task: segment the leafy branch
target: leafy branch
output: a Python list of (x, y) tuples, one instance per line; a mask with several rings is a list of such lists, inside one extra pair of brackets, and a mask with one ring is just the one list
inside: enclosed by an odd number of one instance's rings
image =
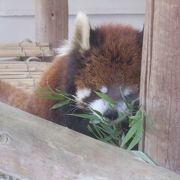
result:
[[(142, 107), (138, 109), (135, 108), (135, 103), (137, 100), (130, 102), (128, 100), (125, 96), (122, 95), (123, 100), (125, 103), (127, 107), (127, 111), (122, 112), (118, 112), (118, 118), (115, 120), (110, 122), (99, 112), (91, 108), (89, 104), (83, 102), (88, 113), (80, 114), (68, 114), (72, 116), (78, 117), (89, 122), (88, 129), (94, 137), (101, 141), (108, 143), (130, 150), (134, 148), (140, 141), (142, 137), (144, 132), (143, 125), (143, 120), (150, 121)], [(57, 103), (51, 107), (51, 109), (55, 109), (62, 108), (62, 107), (71, 103), (76, 103), (76, 97), (65, 92), (58, 90), (53, 90), (50, 88), (47, 89), (41, 89), (38, 93), (41, 97), (50, 100), (55, 100)], [(115, 101), (110, 97), (106, 94), (99, 92), (95, 92), (96, 95), (102, 99), (107, 102), (110, 108), (114, 107), (117, 103), (116, 101)], [(126, 121), (128, 125), (127, 132), (122, 131), (122, 122), (123, 122)]]

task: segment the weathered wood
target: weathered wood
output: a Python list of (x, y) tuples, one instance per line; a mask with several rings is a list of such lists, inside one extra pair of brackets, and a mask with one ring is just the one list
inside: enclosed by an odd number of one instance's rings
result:
[(50, 64), (51, 63), (45, 62), (37, 62), (31, 61), (33, 62), (15, 61), (0, 61), (0, 80), (1, 80), (5, 81), (14, 86), (17, 88), (29, 91), (33, 92), (32, 91), (34, 90), (35, 86), (38, 82), (42, 73)]
[(73, 179), (82, 180), (89, 179), (98, 180), (102, 179), (107, 180), (142, 180), (146, 179), (157, 180), (179, 180), (180, 176), (166, 169), (160, 167), (152, 166), (139, 160), (129, 152), (121, 149), (101, 142), (91, 138), (45, 120), (1, 103), (0, 104), (0, 174), (4, 173), (7, 175), (17, 177), (20, 179), (37, 179), (50, 180), (58, 179), (62, 180)]
[(180, 33), (180, 0), (146, 0), (146, 12), (145, 25), (144, 40), (143, 51), (142, 66), (141, 89), (141, 102), (148, 114), (154, 122), (154, 127), (152, 131), (146, 125), (145, 135), (143, 143), (144, 152), (146, 152), (154, 161), (160, 165), (171, 169), (180, 173), (180, 110), (179, 112), (180, 104)]
[(52, 46), (50, 47), (56, 48), (60, 45), (61, 41), (68, 38), (68, 0), (50, 0), (52, 1), (46, 0), (37, 0), (36, 3), (36, 40), (40, 42), (44, 42), (48, 43)]
[(26, 48), (41, 47), (49, 47), (49, 44), (45, 43), (39, 43), (33, 42), (29, 41), (31, 42), (24, 40), (26, 41), (23, 41), (19, 43), (2, 43), (4, 44), (0, 43), (0, 49), (5, 49), (10, 48), (14, 49), (19, 48)]
[(30, 56), (39, 57), (52, 57), (52, 53), (51, 52), (48, 48), (42, 48), (40, 49), (39, 48), (32, 50), (33, 49), (27, 50), (28, 49), (24, 50), (0, 50), (0, 57), (32, 57)]
[(0, 45), (0, 57), (29, 57), (33, 56), (38, 57), (51, 57), (53, 56), (53, 52), (50, 49), (48, 44), (42, 44), (38, 43), (28, 42), (24, 41), (26, 42), (17, 43), (1, 44)]

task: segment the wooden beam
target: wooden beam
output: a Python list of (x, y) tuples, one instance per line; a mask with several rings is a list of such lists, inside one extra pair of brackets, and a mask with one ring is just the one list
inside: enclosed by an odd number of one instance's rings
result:
[(141, 103), (150, 117), (154, 122), (154, 126), (152, 130), (146, 125), (145, 135), (143, 145), (144, 152), (148, 154), (154, 161), (160, 165), (180, 173), (180, 97), (180, 30), (180, 0), (161, 0), (157, 1), (153, 0), (146, 0), (146, 9), (145, 26), (143, 52), (142, 65), (141, 86), (141, 90), (140, 94), (141, 98)]
[(61, 41), (68, 38), (68, 0), (50, 0), (52, 1), (46, 0), (36, 0), (36, 39), (38, 42), (45, 43), (43, 42), (48, 43), (50, 44), (52, 48), (56, 48), (60, 45)]
[(14, 43), (0, 44), (0, 58), (3, 57), (29, 57), (33, 56), (38, 57), (52, 57), (54, 55), (50, 48), (48, 44), (44, 44), (29, 42), (23, 42), (19, 43)]
[(159, 167), (150, 165), (141, 161), (128, 151), (112, 146), (83, 135), (61, 126), (9, 106), (4, 104), (0, 103), (0, 177), (3, 175), (8, 177), (22, 179), (37, 179), (50, 180), (61, 179), (59, 180), (73, 179), (82, 180), (88, 179), (121, 180), (142, 180), (146, 179), (157, 180), (179, 180), (180, 176), (166, 169)]

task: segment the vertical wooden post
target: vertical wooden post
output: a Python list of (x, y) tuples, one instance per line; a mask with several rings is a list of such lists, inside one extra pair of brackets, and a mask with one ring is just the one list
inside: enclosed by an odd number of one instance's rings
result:
[(143, 49), (141, 86), (141, 90), (140, 94), (141, 98), (141, 102), (149, 116), (154, 120), (154, 126), (152, 130), (146, 125), (145, 134), (143, 144), (144, 152), (148, 154), (158, 164), (180, 173), (180, 0), (146, 0), (146, 10), (145, 27)]
[(39, 42), (44, 42), (49, 43), (52, 48), (57, 48), (62, 40), (67, 39), (68, 35), (68, 0), (36, 0), (36, 40)]

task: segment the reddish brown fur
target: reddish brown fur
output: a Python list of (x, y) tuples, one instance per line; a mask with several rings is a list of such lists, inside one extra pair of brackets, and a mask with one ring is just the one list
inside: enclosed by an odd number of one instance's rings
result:
[(8, 103), (8, 104), (24, 110), (28, 110), (27, 105), (28, 100), (30, 96), (30, 95), (23, 91), (24, 90), (18, 89), (17, 89), (13, 86), (5, 82), (1, 81), (0, 82), (0, 101), (3, 102)]
[[(46, 72), (45, 71), (41, 79), (37, 88), (38, 89), (50, 87), (53, 89), (58, 89), (65, 90), (65, 77), (67, 72), (68, 58), (66, 57), (62, 57), (64, 58), (56, 58)], [(49, 109), (52, 107), (55, 102), (51, 100), (46, 100), (42, 98), (39, 98), (39, 96), (35, 91), (34, 94), (30, 101), (28, 106), (29, 108), (29, 112), (47, 119), (51, 119), (52, 120), (51, 116), (51, 112)]]
[[(103, 85), (112, 86), (110, 85), (117, 84), (123, 86), (128, 86), (135, 87), (138, 91), (140, 75), (141, 44), (138, 39), (139, 32), (135, 30), (128, 26), (112, 25), (99, 27), (97, 31), (101, 32), (102, 40), (99, 47), (91, 47), (88, 51), (79, 50), (78, 57), (85, 60), (84, 64), (83, 68), (78, 69), (79, 66), (75, 65), (77, 69), (77, 73), (72, 74), (73, 82), (76, 88), (88, 87), (92, 89), (97, 89)], [(32, 95), (16, 89), (6, 83), (0, 81), (0, 100), (8, 103), (19, 108), (34, 114), (53, 121), (53, 113), (55, 112), (49, 110), (50, 108), (55, 102), (39, 98), (35, 91)], [(71, 75), (71, 69), (73, 69), (72, 61), (76, 61), (76, 58), (74, 58), (74, 52), (71, 52), (69, 55), (61, 57), (57, 57), (47, 71), (43, 75), (38, 85), (37, 89), (50, 86), (53, 89), (57, 89), (66, 90), (69, 82), (66, 77)]]
[[(32, 94), (29, 93), (16, 88), (3, 81), (0, 81), (0, 101), (8, 103), (8, 104), (39, 116), (44, 118), (49, 119), (51, 115), (51, 113), (49, 110), (50, 108), (55, 102), (43, 99), (38, 97), (39, 96), (36, 91)], [(66, 76), (67, 71), (66, 73), (68, 62), (68, 58), (66, 57), (61, 58), (56, 58), (53, 62), (51, 66), (45, 71), (37, 87), (37, 90), (46, 87), (44, 88), (50, 87), (53, 89), (60, 89), (64, 90), (65, 83), (64, 80), (64, 76)]]
[(85, 68), (77, 75), (76, 82), (77, 87), (88, 87), (92, 89), (97, 89), (103, 85), (110, 85), (116, 83), (126, 86), (134, 85), (134, 86), (139, 84), (140, 77), (141, 51), (141, 46), (138, 42), (137, 31), (128, 26), (112, 25), (101, 26), (100, 30), (104, 39), (104, 45), (100, 48), (93, 48), (89, 50), (90, 56), (84, 58), (86, 59), (90, 58), (91, 63), (87, 64), (86, 68)]

